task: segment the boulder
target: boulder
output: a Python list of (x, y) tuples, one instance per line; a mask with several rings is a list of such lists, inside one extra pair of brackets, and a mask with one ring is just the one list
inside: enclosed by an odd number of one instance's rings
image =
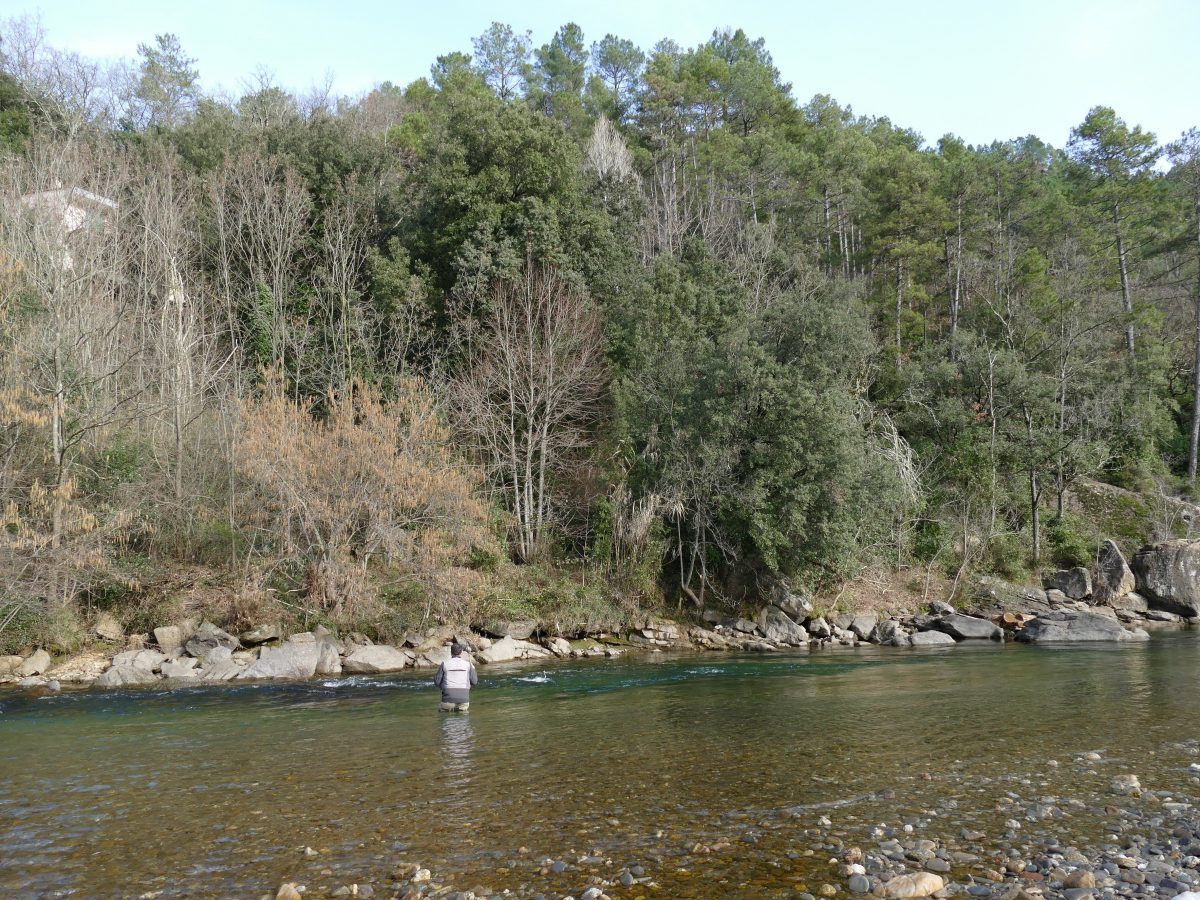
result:
[(161, 667), (167, 658), (163, 653), (150, 649), (132, 650), (123, 652), (116, 655), (113, 660), (113, 667), (132, 666), (140, 668), (152, 673)]
[(400, 671), (413, 663), (414, 655), (406, 650), (401, 650), (389, 645), (378, 644), (358, 647), (342, 661), (342, 670), (347, 673), (362, 674), (373, 674)]
[(183, 657), (175, 661), (169, 661), (162, 663), (160, 671), (164, 678), (189, 679), (198, 677), (199, 673), (195, 668), (199, 660), (189, 657)]
[(258, 679), (303, 679), (312, 677), (315, 673), (320, 655), (320, 649), (317, 643), (294, 643), (290, 642), (278, 647), (264, 647), (258, 659), (250, 663), (236, 676), (239, 680)]
[(235, 679), (243, 669), (242, 665), (231, 659), (226, 660), (206, 661), (203, 667), (198, 673), (200, 678), (206, 682), (221, 682)]
[(233, 658), (233, 651), (227, 647), (219, 646), (210, 650), (205, 656), (202, 663), (206, 667), (210, 667), (222, 662), (231, 661)]
[(947, 646), (956, 644), (955, 639), (948, 634), (938, 631), (925, 631), (913, 634), (910, 638), (910, 646), (915, 647)]
[(155, 628), (153, 633), (156, 641), (162, 651), (166, 652), (178, 649), (182, 647), (184, 642), (184, 631), (180, 626), (174, 625), (168, 625)]
[(571, 646), (569, 642), (561, 637), (555, 637), (547, 640), (547, 647), (555, 656), (565, 658), (571, 656)]
[(336, 675), (342, 672), (342, 664), (336, 641), (327, 636), (321, 638), (317, 643), (318, 658), (314, 674), (323, 675)]
[(1043, 585), (1047, 591), (1058, 590), (1073, 600), (1080, 600), (1091, 596), (1093, 592), (1091, 573), (1085, 567), (1075, 567), (1058, 571), (1048, 576), (1044, 580)]
[(511, 661), (517, 659), (519, 655), (519, 648), (516, 641), (510, 636), (506, 636), (498, 640), (490, 647), (480, 652), (477, 659), (482, 663), (488, 664)]
[(947, 615), (955, 613), (957, 609), (949, 603), (942, 601), (935, 600), (930, 602), (927, 607), (929, 614), (936, 616)]
[(52, 661), (49, 653), (43, 649), (39, 649), (22, 661), (13, 674), (21, 678), (42, 674), (48, 670)]
[(1093, 603), (1119, 606), (1118, 601), (1135, 590), (1136, 586), (1135, 576), (1119, 547), (1112, 540), (1105, 540), (1098, 551), (1094, 570), (1093, 585)]
[(1045, 613), (1026, 624), (1023, 630), (1018, 633), (1017, 640), (1030, 643), (1119, 641), (1144, 640), (1149, 638), (1143, 630), (1130, 631), (1114, 619), (1088, 612), (1060, 610)]
[(830, 625), (823, 616), (809, 621), (807, 628), (810, 634), (816, 638), (827, 638), (832, 636), (832, 629)]
[(869, 639), (881, 645), (903, 647), (911, 646), (911, 640), (909, 635), (904, 629), (899, 621), (895, 619), (888, 619), (878, 623)]
[(813, 609), (812, 603), (807, 599), (791, 590), (785, 583), (780, 582), (775, 585), (770, 598), (770, 604), (778, 609), (795, 622), (800, 622), (809, 617)]
[(832, 623), (833, 627), (842, 631), (849, 631), (851, 623), (854, 621), (854, 614), (846, 612), (844, 613), (839, 613), (834, 619)]
[(22, 657), (13, 655), (7, 656), (0, 656), (0, 677), (7, 677), (15, 674), (15, 673), (25, 661)]
[(894, 877), (888, 882), (880, 884), (874, 891), (875, 896), (892, 900), (902, 900), (902, 898), (923, 898), (942, 890), (945, 885), (941, 877), (931, 873), (919, 872), (910, 874), (898, 875)]
[(808, 643), (808, 633), (790, 617), (778, 606), (772, 605), (764, 608), (759, 617), (759, 626), (762, 633), (767, 639), (778, 643), (796, 646)]
[(864, 613), (855, 615), (848, 626), (848, 630), (861, 640), (868, 640), (875, 629), (878, 622), (878, 618), (875, 614)]
[(956, 613), (938, 618), (932, 624), (935, 629), (945, 633), (958, 640), (994, 640), (999, 641), (1003, 639), (1003, 632), (1001, 628), (988, 620), (971, 616)]
[(1143, 549), (1133, 556), (1131, 567), (1136, 579), (1137, 592), (1146, 597), (1151, 607), (1162, 609), (1188, 617), (1200, 615), (1200, 541), (1170, 540)]
[(270, 641), (282, 639), (282, 630), (277, 624), (264, 624), (255, 627), (243, 633), (238, 637), (243, 646), (257, 646)]
[(537, 622), (533, 620), (501, 620), (487, 625), (483, 630), (497, 638), (509, 637), (518, 640), (527, 640), (537, 629)]
[(115, 665), (100, 675), (93, 683), (97, 686), (108, 688), (130, 685), (138, 685), (154, 683), (159, 679), (152, 672), (140, 666), (128, 665)]
[(114, 642), (124, 641), (124, 630), (120, 623), (111, 613), (102, 612), (97, 615), (93, 628), (94, 633), (101, 639)]
[(1114, 599), (1111, 602), (1112, 607), (1119, 612), (1123, 611), (1127, 611), (1131, 613), (1144, 614), (1150, 609), (1149, 603), (1145, 597), (1138, 593), (1132, 591)]
[(209, 622), (204, 622), (197, 629), (195, 633), (186, 643), (186, 651), (191, 655), (198, 658), (204, 658), (208, 651), (218, 646), (226, 647), (232, 650), (242, 648), (238, 639)]

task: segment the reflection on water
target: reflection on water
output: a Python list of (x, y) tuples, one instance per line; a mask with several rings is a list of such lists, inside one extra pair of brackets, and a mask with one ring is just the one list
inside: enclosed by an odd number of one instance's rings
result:
[[(1133, 760), (1146, 789), (1195, 793), (1186, 765), (1195, 761), (1195, 685), (1200, 682), (1200, 638), (1188, 633), (1157, 636), (1149, 644), (1048, 649), (1012, 646), (960, 647), (928, 653), (879, 650), (747, 657), (703, 656), (584, 661), (551, 668), (486, 668), (468, 714), (441, 714), (427, 676), (371, 677), (283, 686), (197, 687), (174, 692), (77, 693), (41, 699), (0, 694), (0, 896), (25, 896), (54, 892), (116, 897), (163, 890), (163, 896), (257, 896), (286, 880), (303, 881), (315, 897), (348, 883), (387, 885), (395, 868), (419, 863), (459, 888), (578, 894), (590, 876), (580, 859), (595, 853), (619, 867), (637, 860), (675, 897), (712, 897), (717, 887), (735, 896), (777, 896), (802, 884), (813, 862), (789, 857), (822, 813), (849, 829), (943, 812), (952, 827), (995, 833), (1009, 813), (996, 812), (996, 798), (1007, 793), (1100, 797), (1123, 760)], [(1079, 812), (1060, 823), (1063, 843), (1095, 835), (1103, 822)], [(1070, 765), (1072, 755), (1092, 749), (1106, 756), (1093, 772)], [(569, 863), (565, 873), (541, 875), (536, 861), (548, 857)], [(696, 844), (729, 849), (696, 855)]]

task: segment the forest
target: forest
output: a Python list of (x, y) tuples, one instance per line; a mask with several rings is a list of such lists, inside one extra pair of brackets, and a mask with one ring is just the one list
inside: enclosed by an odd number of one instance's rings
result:
[(230, 625), (303, 620), (384, 637), (431, 624), (531, 617), (566, 633), (584, 622), (627, 622), (650, 610), (753, 609), (779, 580), (830, 603), (865, 573), (883, 573), (953, 593), (973, 571), (1024, 582), (1057, 565), (1087, 564), (1104, 536), (1134, 541), (1189, 529), (1200, 421), (1200, 131), (1157, 137), (1102, 106), (1085, 111), (1062, 149), (1031, 135), (972, 147), (950, 134), (935, 140), (783, 82), (764, 41), (729, 29), (690, 49), (665, 39), (649, 49), (564, 24), (546, 44), (495, 22), (468, 47), (437, 56), (427, 78), (350, 97), (285, 91), (260, 69), (240, 96), (205, 94), (199, 64), (172, 34), (154, 36), (132, 60), (103, 63), (54, 46), (35, 19), (19, 18), (0, 26), (0, 647), (78, 647), (98, 610), (143, 630), (196, 613)]

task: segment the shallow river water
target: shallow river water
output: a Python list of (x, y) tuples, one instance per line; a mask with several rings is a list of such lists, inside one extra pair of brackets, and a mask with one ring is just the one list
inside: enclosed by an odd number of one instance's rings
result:
[(434, 884), (492, 893), (573, 895), (636, 864), (649, 882), (604, 888), (612, 897), (789, 897), (828, 882), (844, 888), (821, 842), (871, 843), (872, 829), (913, 827), (915, 837), (982, 831), (976, 850), (999, 846), (1016, 804), (1052, 797), (1066, 809), (1051, 825), (1061, 842), (1082, 845), (1104, 838), (1106, 793), (1114, 776), (1136, 772), (1144, 788), (1200, 802), (1200, 785), (1189, 765), (1200, 760), (1200, 632), (1160, 634), (1147, 644), (1046, 647), (961, 645), (938, 652), (873, 649), (752, 656), (648, 656), (483, 670), (469, 714), (440, 714), (426, 676), (359, 677), (296, 685), (186, 688), (174, 691), (74, 692), (42, 698), (0, 693), (0, 896), (262, 896), (286, 880), (306, 885), (308, 896), (325, 896), (344, 884), (372, 885), (376, 896), (390, 896), (415, 866), (429, 868)]

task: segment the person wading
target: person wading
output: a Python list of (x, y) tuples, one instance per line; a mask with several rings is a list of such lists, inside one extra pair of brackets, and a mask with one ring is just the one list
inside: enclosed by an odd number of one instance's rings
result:
[(451, 658), (440, 665), (434, 677), (434, 684), (442, 690), (442, 699), (438, 709), (444, 711), (465, 711), (469, 710), (470, 688), (477, 683), (477, 674), (473, 663), (462, 655), (463, 647), (456, 642), (451, 646)]

